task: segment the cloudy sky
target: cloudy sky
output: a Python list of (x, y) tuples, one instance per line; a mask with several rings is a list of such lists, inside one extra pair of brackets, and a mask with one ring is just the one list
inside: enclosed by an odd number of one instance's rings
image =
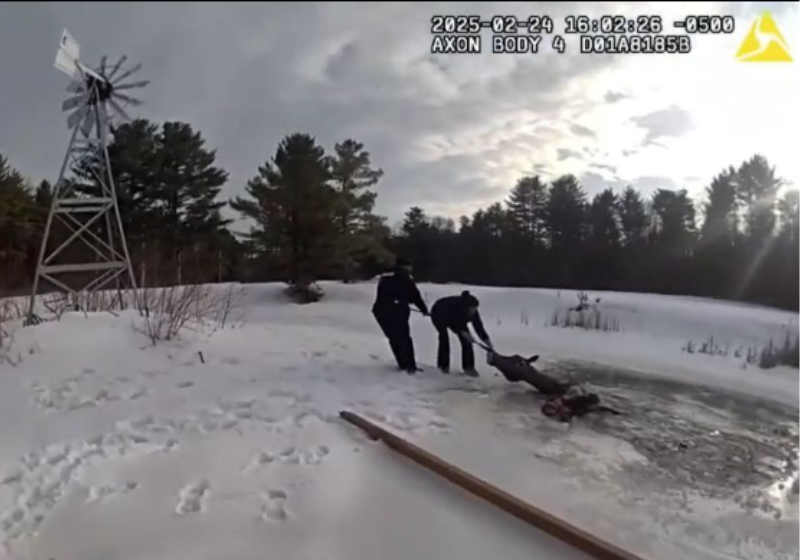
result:
[[(81, 43), (83, 62), (94, 65), (102, 54), (125, 55), (145, 65), (140, 75), (153, 81), (141, 94), (147, 104), (130, 112), (156, 121), (183, 120), (200, 129), (231, 176), (224, 195), (238, 194), (285, 135), (297, 131), (313, 133), (326, 148), (349, 136), (364, 142), (386, 175), (379, 187), (379, 211), (396, 221), (411, 204), (454, 217), (503, 198), (519, 176), (537, 173), (548, 179), (567, 172), (579, 176), (590, 195), (605, 187), (686, 188), (698, 194), (718, 170), (760, 152), (768, 157), (787, 180), (800, 185), (800, 160), (797, 149), (800, 47), (799, 3), (692, 3), (691, 8), (660, 3), (419, 3), (354, 4), (108, 3), (0, 3), (0, 152), (29, 177), (54, 179), (69, 138), (60, 106), (68, 79), (53, 68), (55, 50), (64, 26)], [(550, 51), (536, 55), (431, 55), (431, 18), (433, 14), (550, 15), (562, 36), (566, 15), (663, 15), (667, 33), (685, 13), (733, 14), (737, 28), (731, 36), (693, 36), (693, 51), (687, 55), (589, 55), (577, 53), (577, 37), (566, 37), (567, 52), (562, 55)], [(770, 8), (797, 62), (785, 64), (742, 64), (733, 57), (756, 14)], [(491, 32), (483, 31), (486, 52)]]

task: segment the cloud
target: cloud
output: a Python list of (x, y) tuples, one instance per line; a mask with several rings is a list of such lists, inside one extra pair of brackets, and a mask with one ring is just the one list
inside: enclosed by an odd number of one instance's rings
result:
[[(135, 117), (189, 121), (217, 151), (218, 163), (231, 173), (224, 197), (236, 196), (287, 133), (311, 132), (326, 149), (350, 136), (364, 143), (386, 175), (378, 186), (378, 211), (394, 220), (413, 204), (458, 214), (479, 204), (502, 199), (520, 176), (536, 173), (548, 179), (563, 173), (586, 174), (593, 185), (616, 184), (621, 176), (670, 174), (650, 164), (658, 159), (644, 147), (630, 150), (643, 138), (646, 145), (695, 132), (691, 125), (703, 126), (702, 116), (669, 97), (653, 102), (652, 83), (638, 87), (644, 76), (657, 76), (649, 57), (585, 56), (569, 45), (565, 55), (545, 51), (534, 57), (506, 55), (433, 56), (430, 52), (430, 16), (444, 8), (412, 3), (369, 4), (341, 3), (201, 3), (190, 5), (169, 2), (133, 4), (0, 3), (0, 52), (15, 55), (0, 57), (0, 76), (17, 76), (0, 87), (0, 145), (13, 164), (35, 180), (55, 177), (69, 137), (61, 107), (66, 79), (52, 68), (54, 45), (65, 25), (81, 44), (86, 63), (96, 63), (101, 54), (127, 54), (131, 61), (144, 64), (140, 76), (153, 82), (140, 93), (145, 105), (130, 111)], [(548, 14), (557, 22), (573, 13), (645, 13), (666, 7), (586, 2), (582, 3), (475, 3), (469, 11), (489, 17), (502, 12), (526, 18), (532, 13)], [(703, 173), (674, 164), (676, 177)], [(713, 5), (713, 12), (731, 11), (724, 5)], [(705, 87), (707, 96), (720, 94), (712, 87)], [(668, 83), (682, 83), (677, 73)], [(612, 84), (626, 84), (622, 94)], [(690, 72), (680, 57), (681, 72)]]
[(574, 150), (563, 148), (559, 148), (557, 151), (557, 157), (559, 161), (564, 160), (568, 158), (583, 159), (583, 155), (579, 152)]
[(628, 98), (629, 96), (619, 92), (611, 91), (607, 91), (604, 97), (604, 101), (609, 104), (612, 104), (622, 100)]
[(617, 178), (611, 179), (606, 179), (603, 175), (593, 172), (586, 172), (580, 176), (579, 181), (590, 198), (593, 196), (606, 189), (610, 189), (617, 191), (624, 189), (627, 184)]
[(570, 125), (570, 130), (575, 134), (579, 136), (588, 137), (592, 138), (596, 135), (592, 130), (586, 127), (574, 123)]
[(679, 137), (689, 132), (692, 128), (692, 118), (690, 114), (682, 108), (675, 106), (669, 108), (649, 113), (639, 117), (635, 117), (631, 119), (636, 125), (646, 130), (646, 134), (643, 143), (644, 146), (656, 144), (659, 139), (671, 137)]
[(658, 176), (645, 176), (635, 178), (631, 183), (636, 189), (641, 191), (645, 195), (650, 195), (659, 189), (676, 190), (678, 186), (675, 181), (668, 177)]
[(608, 171), (615, 175), (617, 174), (617, 168), (616, 166), (599, 163), (591, 163), (590, 167), (595, 169), (604, 170)]

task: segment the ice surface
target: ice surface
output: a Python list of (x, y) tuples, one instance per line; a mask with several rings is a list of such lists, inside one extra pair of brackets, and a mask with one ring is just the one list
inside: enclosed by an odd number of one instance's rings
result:
[[(434, 372), (435, 337), (432, 326), (418, 314), (411, 318), (419, 359), (426, 371), (414, 377), (397, 373), (369, 310), (375, 286), (325, 284), (326, 298), (318, 304), (298, 306), (285, 303), (279, 285), (246, 285), (246, 325), (214, 332), (185, 332), (179, 341), (153, 346), (131, 327), (140, 320), (136, 314), (66, 314), (58, 321), (16, 331), (15, 340), (20, 365), (0, 364), (0, 557), (73, 559), (216, 558), (372, 559), (377, 558), (582, 558), (579, 554), (464, 493), (366, 438), (337, 418), (339, 410), (352, 409), (485, 478), (605, 538), (656, 560), (676, 558), (760, 558), (767, 560), (797, 557), (796, 478), (739, 492), (734, 500), (687, 490), (666, 492), (652, 481), (664, 469), (633, 444), (587, 423), (567, 427), (542, 418), (534, 402), (527, 414), (526, 395), (486, 373), (477, 380)], [(542, 368), (570, 358), (635, 369), (643, 376), (684, 380), (745, 394), (797, 407), (798, 372), (784, 369), (741, 368), (741, 359), (684, 354), (682, 345), (714, 336), (723, 346), (754, 345), (779, 336), (795, 315), (761, 308), (684, 298), (599, 292), (602, 310), (618, 319), (622, 333), (589, 332), (544, 326), (553, 311), (576, 304), (574, 291), (470, 288), (480, 299), (484, 321), (500, 351), (542, 355)], [(671, 408), (723, 431), (733, 423), (728, 413), (676, 399)], [(462, 291), (462, 286), (423, 286), (426, 300)]]

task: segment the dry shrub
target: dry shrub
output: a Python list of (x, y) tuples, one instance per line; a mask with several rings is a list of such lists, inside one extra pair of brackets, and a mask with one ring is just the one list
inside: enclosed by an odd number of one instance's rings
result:
[(76, 293), (52, 292), (39, 296), (38, 300), (50, 316), (45, 319), (35, 314), (28, 323), (32, 325), (40, 324), (45, 320), (60, 320), (64, 313), (81, 311), (85, 314), (97, 312), (106, 312), (116, 315), (113, 309), (118, 308), (124, 309), (126, 305), (126, 291), (109, 290), (95, 291), (74, 292)]
[(555, 310), (544, 326), (567, 328), (579, 328), (587, 330), (595, 330), (605, 332), (618, 332), (622, 330), (618, 319), (614, 317), (603, 314), (599, 307), (601, 299), (597, 297), (594, 302), (590, 302), (588, 294), (582, 291), (577, 293), (578, 305), (564, 310)]
[(160, 341), (168, 341), (173, 339), (185, 328), (197, 330), (210, 323), (218, 328), (234, 327), (241, 320), (241, 316), (236, 314), (240, 307), (244, 291), (231, 284), (225, 293), (221, 294), (210, 285), (187, 285), (145, 290), (141, 290), (138, 295), (138, 307), (143, 320), (140, 330), (149, 338), (153, 345)]
[[(750, 365), (756, 365), (762, 369), (769, 369), (780, 366), (792, 367), (796, 369), (800, 368), (800, 335), (789, 325), (784, 325), (785, 334), (783, 340), (778, 342), (771, 338), (762, 346), (755, 345), (751, 346), (740, 346), (733, 353), (734, 358), (743, 359), (743, 367)], [(687, 342), (682, 349), (689, 354), (699, 353), (714, 356), (728, 356), (730, 352), (729, 344), (722, 346), (712, 336), (699, 344), (691, 341)]]
[(604, 315), (601, 311), (594, 309), (577, 311), (569, 309), (562, 311), (554, 311), (547, 326), (566, 328), (579, 328), (587, 330), (595, 330), (605, 332), (621, 332), (620, 324), (618, 319)]
[(0, 363), (8, 363), (15, 366), (21, 358), (21, 355), (14, 359), (12, 350), (14, 339), (14, 334), (11, 328), (11, 322), (19, 319), (24, 316), (24, 308), (20, 301), (14, 298), (0, 299)]

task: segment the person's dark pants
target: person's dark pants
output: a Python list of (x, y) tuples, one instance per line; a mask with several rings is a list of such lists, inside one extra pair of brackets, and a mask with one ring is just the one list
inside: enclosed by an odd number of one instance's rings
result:
[(415, 351), (409, 325), (410, 311), (407, 307), (398, 305), (373, 308), (373, 314), (388, 341), (399, 368), (403, 370), (416, 369)]
[[(440, 369), (449, 369), (450, 355), (450, 350), (448, 326), (436, 317), (433, 317), (432, 320), (438, 334), (437, 367)], [(464, 340), (457, 331), (451, 329), (456, 335), (461, 345), (461, 353), (462, 369), (467, 370), (475, 369), (475, 358), (472, 344)]]

